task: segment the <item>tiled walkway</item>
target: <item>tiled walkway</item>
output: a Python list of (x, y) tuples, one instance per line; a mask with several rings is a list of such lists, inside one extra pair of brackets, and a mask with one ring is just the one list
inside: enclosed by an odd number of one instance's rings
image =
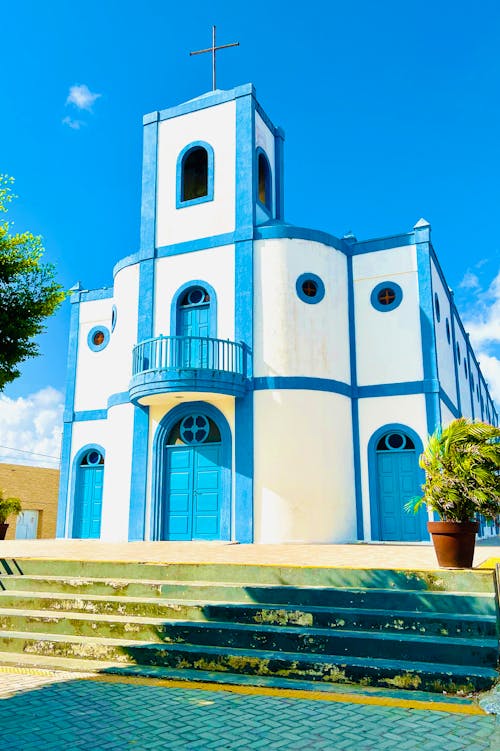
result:
[[(194, 562), (293, 565), (340, 566), (355, 568), (379, 568), (434, 569), (438, 567), (432, 544), (347, 544), (331, 545), (281, 544), (277, 545), (265, 544), (245, 545), (215, 542), (151, 542), (109, 543), (91, 540), (10, 540), (0, 542), (0, 557), (41, 557), (80, 560), (102, 560), (158, 562)], [(476, 547), (474, 565), (478, 566), (485, 560), (499, 556), (499, 547), (482, 543)]]
[(412, 751), (500, 751), (500, 728), (496, 716), (456, 714), (446, 712), (256, 695), (242, 695), (228, 691), (199, 690), (142, 684), (132, 681), (101, 682), (95, 679), (81, 680), (68, 673), (51, 676), (10, 675), (0, 673), (0, 748), (6, 751), (69, 751), (76, 749), (92, 751), (171, 751), (216, 751), (231, 750), (251, 751), (255, 749), (296, 751), (303, 749), (334, 751)]

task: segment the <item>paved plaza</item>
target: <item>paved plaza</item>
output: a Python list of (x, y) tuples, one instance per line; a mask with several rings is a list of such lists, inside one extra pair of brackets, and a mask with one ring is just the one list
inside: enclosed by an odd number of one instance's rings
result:
[[(97, 540), (12, 540), (0, 542), (0, 558), (28, 557), (70, 560), (129, 561), (159, 563), (218, 563), (363, 568), (380, 568), (418, 570), (430, 570), (438, 568), (433, 546), (429, 543), (406, 543), (300, 544), (240, 544), (228, 542), (144, 542), (111, 543)], [(479, 566), (486, 561), (499, 558), (499, 537), (479, 542), (475, 549), (474, 566)]]
[(172, 686), (153, 681), (109, 677), (104, 681), (96, 677), (46, 671), (8, 671), (0, 672), (0, 747), (4, 751), (69, 751), (76, 748), (85, 751), (154, 751), (158, 750), (195, 751), (251, 750), (256, 749), (296, 751), (307, 749), (334, 751), (396, 750), (403, 751), (500, 751), (500, 725), (496, 716), (372, 704), (368, 696), (365, 703), (351, 703), (348, 696), (332, 697), (328, 700), (296, 698), (286, 695), (231, 691)]

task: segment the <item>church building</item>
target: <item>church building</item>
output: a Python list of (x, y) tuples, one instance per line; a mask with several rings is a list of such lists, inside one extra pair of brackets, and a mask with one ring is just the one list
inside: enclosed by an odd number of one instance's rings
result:
[(461, 415), (498, 424), (498, 416), (433, 248), (429, 223), (421, 218), (408, 232), (363, 241), (288, 224), (284, 217), (284, 132), (273, 124), (257, 100), (254, 86), (247, 84), (228, 91), (217, 90), (172, 108), (145, 116), (140, 248), (115, 264), (112, 287), (92, 290), (73, 288), (57, 536), (64, 538), (99, 538), (103, 540), (220, 540), (264, 543), (285, 542), (418, 541), (428, 539), (425, 510), (414, 516), (403, 511), (404, 502), (418, 493), (423, 479), (417, 460), (429, 433)]

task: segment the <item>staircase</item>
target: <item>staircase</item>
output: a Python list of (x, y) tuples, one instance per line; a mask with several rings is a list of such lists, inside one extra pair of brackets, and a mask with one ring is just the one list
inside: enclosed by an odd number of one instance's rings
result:
[(228, 564), (161, 564), (33, 559), (0, 559), (0, 663), (149, 675), (231, 681), (237, 674), (256, 684), (271, 679), (382, 686), (450, 693), (488, 689), (498, 677), (498, 608), (493, 571), (405, 571)]

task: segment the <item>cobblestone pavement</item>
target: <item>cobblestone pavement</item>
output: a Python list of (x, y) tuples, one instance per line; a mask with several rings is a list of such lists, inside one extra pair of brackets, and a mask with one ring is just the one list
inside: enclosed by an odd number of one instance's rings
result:
[(403, 751), (500, 751), (500, 724), (495, 716), (456, 714), (446, 712), (260, 695), (153, 685), (120, 679), (112, 682), (75, 678), (75, 674), (40, 671), (39, 675), (0, 673), (0, 748), (4, 751), (57, 751), (77, 749), (92, 751), (168, 751), (212, 751), (261, 749), (295, 751), (306, 749), (334, 751), (385, 751), (391, 749)]

